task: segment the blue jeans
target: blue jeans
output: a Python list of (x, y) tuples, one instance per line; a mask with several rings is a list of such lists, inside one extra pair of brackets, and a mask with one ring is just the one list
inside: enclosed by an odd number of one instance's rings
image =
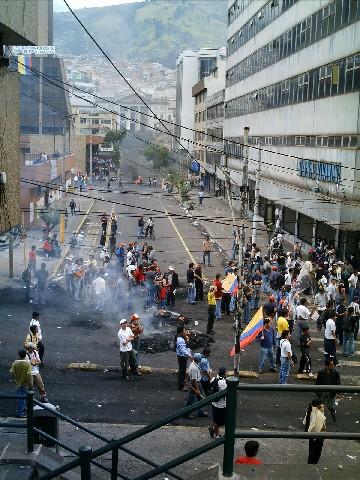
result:
[(196, 291), (194, 284), (188, 284), (187, 291), (187, 302), (191, 304), (195, 303)]
[(250, 320), (250, 302), (248, 302), (244, 305), (243, 310), (243, 320), (244, 324), (248, 324)]
[(206, 262), (206, 256), (208, 260), (208, 265), (211, 265), (211, 252), (209, 251), (204, 251), (203, 254), (203, 262), (204, 266)]
[(349, 286), (349, 304), (352, 303), (353, 299), (353, 297), (355, 289), (354, 287)]
[(144, 237), (144, 234), (143, 227), (138, 227), (138, 231), (137, 235), (139, 239), (140, 238)]
[(230, 302), (229, 309), (231, 313), (234, 312), (236, 305), (236, 299), (234, 295), (232, 295), (231, 298)]
[(215, 317), (218, 320), (222, 319), (221, 318), (221, 307), (222, 299), (220, 298), (221, 299), (216, 299)]
[(290, 371), (290, 359), (286, 357), (281, 357), (281, 365), (279, 375), (279, 383), (281, 384), (285, 384), (287, 383), (287, 379)]
[(345, 356), (354, 355), (355, 347), (354, 333), (350, 332), (343, 332), (343, 355)]
[(266, 358), (270, 359), (269, 360), (270, 366), (271, 369), (275, 369), (274, 357), (272, 348), (269, 348), (261, 347), (261, 353), (259, 366), (259, 370), (264, 370)]
[[(25, 412), (26, 399), (18, 399), (16, 409), (16, 416), (22, 416), (26, 413)], [(27, 387), (26, 385), (22, 385), (18, 387), (17, 386), (16, 393), (18, 395), (26, 395), (27, 393)]]
[(259, 308), (260, 294), (260, 290), (255, 290), (253, 297), (252, 295), (252, 299), (251, 304), (252, 302), (251, 308), (257, 310)]
[[(184, 405), (188, 406), (192, 405), (198, 401), (200, 401), (199, 400), (192, 389), (189, 389), (188, 395), (186, 399), (186, 404)], [(197, 414), (201, 416), (204, 412), (203, 409), (199, 408), (197, 411)]]
[(102, 311), (104, 308), (104, 294), (100, 294), (96, 295), (96, 310)]

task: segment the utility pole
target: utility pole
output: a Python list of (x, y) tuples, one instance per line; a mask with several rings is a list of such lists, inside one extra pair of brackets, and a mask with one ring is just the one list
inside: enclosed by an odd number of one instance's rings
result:
[(259, 219), (260, 187), (260, 183), (261, 161), (261, 155), (260, 142), (258, 145), (258, 163), (256, 172), (255, 195), (254, 206), (252, 226), (252, 243), (256, 243), (257, 229), (259, 224), (260, 218)]
[(9, 242), (9, 278), (13, 278), (14, 274), (13, 256), (14, 238), (13, 233), (14, 232), (10, 231)]
[(92, 134), (90, 134), (89, 152), (89, 165), (90, 183), (92, 184), (93, 167), (92, 152)]
[(65, 179), (65, 159), (66, 141), (66, 118), (64, 115), (63, 122), (63, 146), (62, 165), (62, 182), (64, 185)]
[(244, 297), (243, 291), (244, 279), (244, 261), (245, 233), (248, 204), (248, 145), (249, 127), (244, 127), (243, 144), (243, 169), (242, 184), (240, 188), (240, 198), (241, 202), (240, 207), (240, 228), (238, 233), (239, 239), (239, 250), (238, 254), (240, 283), (239, 287), (238, 304), (238, 314), (235, 321), (235, 339), (234, 370), (234, 375), (238, 375), (240, 363), (240, 352), (241, 354), (240, 344), (242, 313), (242, 308)]

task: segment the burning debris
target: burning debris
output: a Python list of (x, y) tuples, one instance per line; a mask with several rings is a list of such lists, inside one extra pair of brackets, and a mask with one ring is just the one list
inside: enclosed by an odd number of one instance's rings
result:
[[(167, 330), (165, 331), (161, 331), (150, 334), (141, 338), (140, 351), (144, 353), (158, 353), (172, 350), (173, 352), (174, 348), (175, 338), (176, 332), (171, 330)], [(204, 348), (207, 345), (215, 341), (208, 335), (202, 333), (196, 330), (189, 330), (189, 339), (188, 344), (191, 350), (196, 350)]]
[(154, 310), (152, 313), (152, 320), (153, 326), (157, 328), (168, 327), (172, 327), (176, 326), (180, 324), (184, 324), (185, 325), (189, 323), (191, 317), (186, 317), (176, 312), (162, 309), (158, 310)]

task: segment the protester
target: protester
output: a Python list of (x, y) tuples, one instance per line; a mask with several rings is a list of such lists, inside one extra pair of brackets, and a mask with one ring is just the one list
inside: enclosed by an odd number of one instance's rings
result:
[(207, 333), (208, 334), (213, 334), (215, 333), (213, 329), (215, 317), (216, 304), (215, 293), (216, 287), (215, 285), (211, 285), (209, 289), (209, 291), (207, 295), (208, 309)]
[[(19, 396), (26, 396), (28, 389), (33, 391), (33, 379), (32, 374), (31, 365), (27, 358), (27, 353), (25, 349), (20, 349), (18, 352), (19, 359), (15, 360), (12, 364), (10, 371), (15, 380), (16, 386), (16, 394)], [(25, 413), (26, 399), (24, 398), (20, 398), (17, 400), (16, 413), (16, 417), (21, 418), (26, 417)]]
[(69, 203), (69, 205), (71, 213), (72, 216), (76, 215), (76, 201), (75, 203), (74, 199), (71, 199)]
[(25, 269), (22, 274), (21, 277), (25, 285), (26, 292), (25, 295), (25, 303), (29, 303), (30, 301), (31, 278), (31, 270), (30, 263)]
[[(40, 323), (39, 319), (40, 317), (40, 313), (36, 311), (35, 310), (32, 314), (32, 318), (30, 322), (29, 329), (31, 334), (35, 331), (31, 332), (31, 330), (30, 330), (32, 326), (36, 326), (37, 327), (36, 331), (37, 337), (35, 341), (35, 344), (37, 340), (37, 348), (39, 353), (39, 357), (42, 365), (43, 365), (43, 359), (45, 348), (44, 346), (42, 332)], [(34, 341), (30, 335), (29, 341)]]
[(202, 268), (200, 264), (198, 264), (194, 270), (195, 290), (195, 301), (203, 301), (204, 299), (204, 294), (203, 290), (204, 284), (204, 280), (202, 272)]
[(295, 364), (292, 361), (292, 352), (291, 345), (289, 339), (289, 331), (285, 329), (282, 333), (280, 344), (281, 354), (281, 365), (279, 373), (279, 384), (286, 384), (290, 370), (290, 366)]
[(260, 374), (264, 373), (265, 363), (266, 359), (268, 358), (270, 365), (270, 371), (276, 372), (276, 368), (274, 360), (273, 349), (276, 345), (275, 332), (272, 326), (269, 318), (265, 318), (263, 328), (261, 332), (257, 335), (257, 339), (260, 343), (261, 350), (261, 354), (259, 366), (259, 370), (258, 370)]
[(46, 393), (43, 381), (39, 371), (39, 366), (41, 363), (35, 344), (29, 341), (26, 346), (27, 354), (27, 358), (31, 365), (31, 372), (33, 384), (37, 387), (40, 395), (40, 400), (44, 403), (48, 403), (48, 400), (46, 396)]
[(335, 316), (335, 312), (336, 311), (332, 310), (331, 317), (327, 319), (325, 326), (324, 339), (324, 351), (325, 357), (333, 360), (336, 365), (336, 361), (337, 363), (336, 356), (336, 325), (333, 317)]
[(34, 245), (33, 244), (30, 250), (29, 249), (28, 258), (29, 258), (28, 263), (29, 267), (33, 274), (35, 274), (36, 270), (36, 261), (37, 257), (36, 250), (36, 246)]
[(131, 343), (134, 338), (132, 331), (129, 327), (126, 319), (122, 319), (120, 322), (120, 328), (118, 332), (118, 337), (120, 344), (120, 361), (121, 365), (122, 377), (126, 380), (130, 380), (129, 371), (130, 353), (132, 350), (132, 343)]
[(167, 301), (167, 305), (174, 308), (175, 304), (176, 292), (179, 286), (179, 278), (173, 266), (169, 266), (168, 269), (169, 274), (168, 275), (168, 281), (169, 285)]
[(141, 324), (140, 319), (138, 314), (132, 314), (130, 318), (129, 327), (131, 330), (133, 334), (134, 338), (132, 342), (132, 346), (133, 350), (135, 353), (135, 359), (136, 371), (140, 368), (139, 361), (139, 350), (140, 346), (141, 336), (143, 334), (144, 330)]
[(211, 353), (210, 347), (206, 346), (205, 346), (202, 353), (202, 357), (198, 365), (200, 370), (201, 376), (201, 384), (202, 390), (205, 396), (209, 395), (209, 390), (211, 378), (211, 369), (209, 361), (209, 357)]
[(67, 292), (72, 296), (73, 296), (73, 274), (74, 266), (72, 262), (72, 258), (70, 257), (66, 257), (66, 262), (64, 268), (64, 272), (63, 272), (65, 277), (66, 285)]
[(256, 458), (259, 448), (259, 443), (256, 441), (252, 440), (245, 442), (244, 448), (246, 456), (241, 456), (236, 458), (235, 460), (235, 464), (261, 465), (263, 463), (260, 459)]
[(221, 320), (221, 306), (223, 293), (224, 291), (222, 285), (221, 278), (221, 274), (217, 273), (214, 282), (213, 280), (213, 284), (215, 288), (214, 294), (216, 302), (216, 306), (215, 313), (216, 320)]
[[(216, 401), (212, 402), (212, 414), (213, 426), (208, 427), (210, 436), (212, 438), (220, 438), (221, 436), (219, 432), (220, 428), (225, 425), (226, 405), (226, 395), (220, 399)], [(212, 379), (210, 386), (210, 395), (226, 389), (227, 386), (226, 381), (226, 367), (220, 367), (218, 373), (216, 377)]]
[(182, 324), (177, 329), (176, 344), (175, 348), (178, 362), (178, 390), (185, 390), (185, 385), (186, 371), (188, 359), (192, 357), (190, 349), (187, 347), (186, 342), (187, 336), (185, 328)]
[(343, 322), (343, 356), (353, 358), (355, 351), (355, 339), (357, 336), (359, 329), (359, 318), (355, 315), (355, 311), (354, 307), (348, 307), (346, 316)]
[(96, 304), (96, 310), (102, 312), (104, 308), (105, 300), (105, 295), (106, 283), (103, 277), (105, 271), (101, 270), (100, 270), (97, 277), (93, 282), (92, 286), (95, 294)]
[[(328, 357), (325, 361), (325, 368), (318, 372), (317, 377), (315, 384), (318, 385), (341, 385), (341, 381), (339, 373), (336, 371), (335, 366), (334, 360)], [(335, 402), (336, 394), (332, 392), (318, 392), (318, 397), (323, 401), (325, 405), (329, 410), (332, 418), (335, 423), (336, 421), (336, 413)]]
[(189, 266), (186, 274), (187, 280), (187, 302), (190, 304), (196, 304), (195, 299), (196, 294), (195, 285), (195, 276), (194, 263), (189, 263)]
[(210, 236), (208, 234), (203, 242), (203, 262), (204, 266), (206, 263), (206, 259), (207, 257), (208, 265), (210, 268), (211, 266), (211, 258), (212, 244), (210, 240)]
[[(324, 414), (324, 406), (321, 400), (317, 399), (314, 399), (309, 406), (304, 419), (303, 422), (306, 432), (311, 432), (318, 433), (326, 431), (326, 418)], [(317, 464), (320, 458), (322, 450), (324, 440), (320, 438), (310, 438), (309, 441), (309, 447), (308, 464)]]
[[(200, 353), (195, 353), (193, 357), (192, 361), (189, 366), (188, 377), (188, 393), (186, 401), (186, 406), (189, 406), (201, 400), (204, 396), (201, 386), (201, 375), (200, 371), (199, 366), (202, 356)], [(206, 417), (209, 415), (200, 407), (197, 412), (198, 417)], [(193, 419), (195, 415), (189, 414), (185, 415), (184, 414), (184, 418)]]
[(48, 278), (49, 274), (47, 270), (46, 269), (46, 265), (47, 264), (43, 263), (41, 265), (41, 269), (37, 271), (35, 275), (37, 279), (38, 304), (45, 305), (46, 301), (46, 294)]
[(311, 379), (313, 376), (311, 369), (311, 360), (309, 352), (310, 349), (311, 339), (308, 326), (303, 326), (302, 334), (300, 337), (300, 348), (302, 356), (301, 356), (299, 368), (298, 373), (302, 374), (304, 371)]

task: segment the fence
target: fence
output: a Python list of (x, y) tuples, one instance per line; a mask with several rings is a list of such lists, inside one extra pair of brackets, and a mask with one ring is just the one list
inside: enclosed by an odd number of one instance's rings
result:
[[(356, 393), (360, 393), (360, 387), (356, 386), (287, 385), (269, 384), (239, 384), (238, 377), (228, 377), (227, 382), (227, 389), (216, 393), (194, 404), (119, 439), (110, 440), (61, 413), (45, 406), (33, 398), (33, 392), (29, 392), (26, 396), (0, 395), (0, 399), (27, 398), (27, 423), (22, 425), (14, 423), (0, 423), (0, 427), (7, 426), (23, 428), (27, 428), (27, 450), (32, 453), (34, 445), (34, 433), (38, 433), (76, 456), (74, 460), (40, 477), (39, 480), (52, 480), (65, 473), (79, 467), (81, 471), (81, 480), (91, 480), (91, 466), (93, 465), (108, 472), (111, 480), (121, 479), (126, 480), (131, 480), (118, 472), (118, 455), (121, 450), (154, 468), (133, 480), (147, 480), (162, 473), (166, 473), (178, 480), (183, 480), (178, 474), (171, 472), (173, 468), (224, 444), (222, 469), (224, 477), (232, 477), (234, 468), (234, 451), (236, 438), (279, 438), (302, 439), (316, 438), (350, 440), (360, 440), (360, 433), (342, 432), (325, 432), (317, 433), (285, 431), (260, 431), (236, 430), (237, 391), (269, 391), (301, 393), (305, 392)], [(162, 465), (157, 464), (139, 454), (128, 449), (125, 445), (170, 423), (177, 419), (226, 396), (226, 406), (225, 435), (189, 452), (169, 461)], [(93, 451), (90, 446), (81, 446), (77, 451), (34, 426), (33, 404), (39, 405), (48, 410), (63, 420), (88, 433), (94, 437), (103, 441), (105, 445)], [(97, 459), (107, 453), (112, 453), (111, 468), (101, 464)]]

